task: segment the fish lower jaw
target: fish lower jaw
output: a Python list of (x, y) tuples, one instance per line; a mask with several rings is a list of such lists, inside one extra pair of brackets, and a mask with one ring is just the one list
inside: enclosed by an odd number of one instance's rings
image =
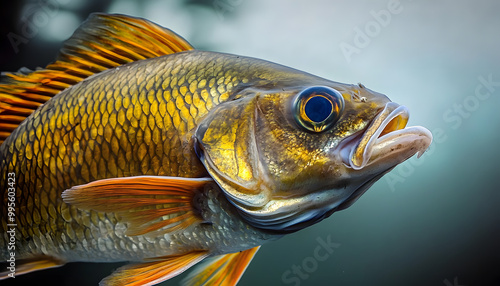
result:
[(400, 106), (390, 101), (386, 106), (383, 111), (378, 114), (363, 134), (359, 135), (343, 144), (340, 152), (342, 160), (346, 166), (355, 170), (361, 170), (368, 167), (380, 169), (389, 168), (398, 164), (418, 153), (419, 158), (430, 145), (432, 141), (432, 135), (430, 131), (425, 128), (420, 126), (406, 127), (409, 116), (408, 110), (404, 106)]
[(432, 141), (432, 134), (425, 128), (418, 126), (414, 126), (412, 127), (408, 127), (404, 129), (395, 131), (391, 133), (379, 138), (373, 146), (371, 151), (371, 155), (368, 163), (371, 164), (375, 163), (380, 160), (385, 160), (393, 161), (396, 165), (416, 154), (419, 158), (428, 148)]

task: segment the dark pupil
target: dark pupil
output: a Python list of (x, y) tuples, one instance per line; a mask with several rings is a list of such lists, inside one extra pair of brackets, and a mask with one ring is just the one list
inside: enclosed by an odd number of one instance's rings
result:
[(305, 109), (305, 113), (309, 119), (315, 122), (321, 122), (328, 118), (332, 111), (332, 103), (327, 99), (321, 96), (316, 96), (309, 99), (306, 104)]

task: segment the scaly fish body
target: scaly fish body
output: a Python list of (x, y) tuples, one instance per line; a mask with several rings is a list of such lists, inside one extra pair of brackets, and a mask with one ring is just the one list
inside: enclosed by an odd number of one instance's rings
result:
[[(10, 75), (11, 81), (0, 86), (0, 135), (6, 138), (0, 147), (0, 199), (6, 205), (12, 199), (7, 190), (9, 186), (15, 189), (15, 227), (8, 225), (9, 208), (2, 208), (0, 231), (1, 258), (6, 261), (13, 253), (6, 247), (12, 239), (6, 231), (15, 229), (15, 256), (27, 272), (60, 265), (73, 261), (136, 261), (140, 263), (124, 266), (102, 282), (106, 285), (149, 285), (168, 279), (207, 258), (207, 262), (190, 276), (188, 283), (235, 285), (260, 245), (313, 224), (350, 205), (377, 180), (396, 165), (430, 146), (431, 134), (422, 127), (406, 127), (408, 111), (387, 98), (360, 85), (341, 84), (266, 61), (233, 55), (193, 50), (184, 40), (171, 32), (144, 20), (121, 16), (95, 15), (70, 38), (56, 62), (43, 70), (24, 75)], [(10, 183), (10, 173), (15, 175), (15, 186)], [(95, 33), (94, 26), (107, 27)], [(109, 38), (121, 39), (117, 44)], [(142, 45), (132, 44), (136, 38)]]
[[(278, 73), (285, 74), (283, 67), (254, 59), (216, 53), (197, 51), (189, 51), (135, 62), (98, 74), (63, 91), (45, 104), (19, 126), (0, 148), (0, 173), (14, 172), (17, 176), (17, 190), (22, 196), (18, 198), (18, 225), (20, 258), (44, 252), (57, 255), (68, 261), (116, 261), (131, 260), (185, 252), (210, 242), (210, 249), (220, 253), (234, 250), (233, 245), (224, 250), (223, 246), (236, 243), (238, 237), (234, 237), (235, 241), (223, 241), (209, 237), (224, 239), (223, 229), (189, 230), (179, 241), (185, 240), (190, 242), (171, 246), (170, 238), (162, 237), (150, 242), (142, 236), (130, 237), (124, 235), (125, 225), (119, 223), (115, 216), (93, 211), (83, 211), (63, 203), (61, 193), (66, 189), (101, 179), (144, 175), (190, 177), (195, 178), (207, 176), (207, 172), (194, 152), (192, 136), (199, 123), (213, 107), (234, 97), (233, 89), (245, 93), (241, 86), (250, 83), (253, 90), (260, 80), (264, 84), (278, 81)], [(258, 237), (252, 246), (259, 245), (271, 236), (249, 228), (248, 233)], [(288, 79), (295, 73), (297, 78), (311, 77), (289, 69), (286, 73)], [(187, 239), (194, 233), (203, 233), (198, 239)], [(7, 249), (2, 248), (2, 259), (8, 258)], [(3, 234), (8, 228), (4, 219), (1, 230)], [(5, 185), (6, 176), (1, 176), (0, 184)], [(223, 225), (219, 228), (232, 228), (233, 224)], [(6, 193), (1, 193), (2, 202), (6, 199)], [(157, 245), (166, 245), (165, 249), (158, 248)], [(65, 248), (72, 244), (72, 251)], [(204, 237), (206, 231), (213, 232)]]

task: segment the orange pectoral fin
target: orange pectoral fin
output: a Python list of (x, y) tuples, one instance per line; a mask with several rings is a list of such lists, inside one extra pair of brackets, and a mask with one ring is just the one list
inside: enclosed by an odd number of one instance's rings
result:
[(7, 270), (0, 272), (0, 281), (12, 277), (8, 275), (12, 273), (14, 274), (11, 275), (16, 276), (40, 270), (44, 270), (47, 269), (61, 266), (65, 264), (65, 262), (56, 258), (49, 256), (44, 255), (40, 255), (32, 258), (27, 259), (23, 259), (15, 261), (17, 263), (13, 269), (14, 273), (7, 267)]
[(260, 246), (259, 246), (243, 251), (224, 255), (210, 259), (199, 266), (184, 280), (181, 283), (186, 286), (217, 285), (225, 286), (236, 285), (253, 258)]
[(155, 176), (136, 176), (98, 180), (84, 185), (72, 187), (62, 193), (62, 197), (65, 202), (80, 209), (119, 214), (124, 221), (129, 223), (126, 235), (156, 234), (158, 230), (164, 232), (171, 232), (186, 228), (191, 225), (201, 221), (193, 206), (194, 195), (203, 188), (205, 184), (213, 182), (211, 178), (190, 178)]
[(124, 285), (131, 286), (136, 286), (155, 285), (161, 282), (176, 276), (202, 260), (208, 256), (207, 251), (195, 251), (183, 255), (155, 258), (156, 261), (126, 265), (118, 269), (99, 283), (100, 286), (120, 286)]

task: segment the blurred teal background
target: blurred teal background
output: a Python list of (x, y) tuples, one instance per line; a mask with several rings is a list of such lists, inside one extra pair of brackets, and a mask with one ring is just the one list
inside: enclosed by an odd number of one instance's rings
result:
[[(434, 133), (435, 139), (430, 150), (419, 159), (413, 158), (398, 167), (379, 181), (353, 206), (312, 227), (263, 246), (238, 285), (500, 285), (500, 149), (500, 2), (455, 0), (421, 1), (402, 0), (312, 1), (217, 0), (197, 1), (125, 0), (121, 1), (47, 0), (43, 1), (19, 1), (0, 4), (2, 26), (1, 71), (14, 71), (23, 66), (29, 67), (44, 66), (53, 60), (61, 44), (91, 12), (122, 13), (146, 18), (177, 32), (199, 49), (231, 53), (260, 58), (286, 65), (333, 80), (348, 83), (362, 83), (371, 89), (385, 94), (394, 101), (407, 106), (411, 114), (410, 125), (423, 125)], [(1, 285), (94, 285), (121, 264), (88, 264), (78, 263), (5, 281)], [(314, 259), (314, 250), (322, 244), (318, 241), (331, 241), (337, 245), (324, 262)], [(178, 285), (180, 277), (161, 285)], [(292, 272), (298, 266), (302, 267), (302, 275)], [(12, 34), (24, 37), (12, 42)]]

